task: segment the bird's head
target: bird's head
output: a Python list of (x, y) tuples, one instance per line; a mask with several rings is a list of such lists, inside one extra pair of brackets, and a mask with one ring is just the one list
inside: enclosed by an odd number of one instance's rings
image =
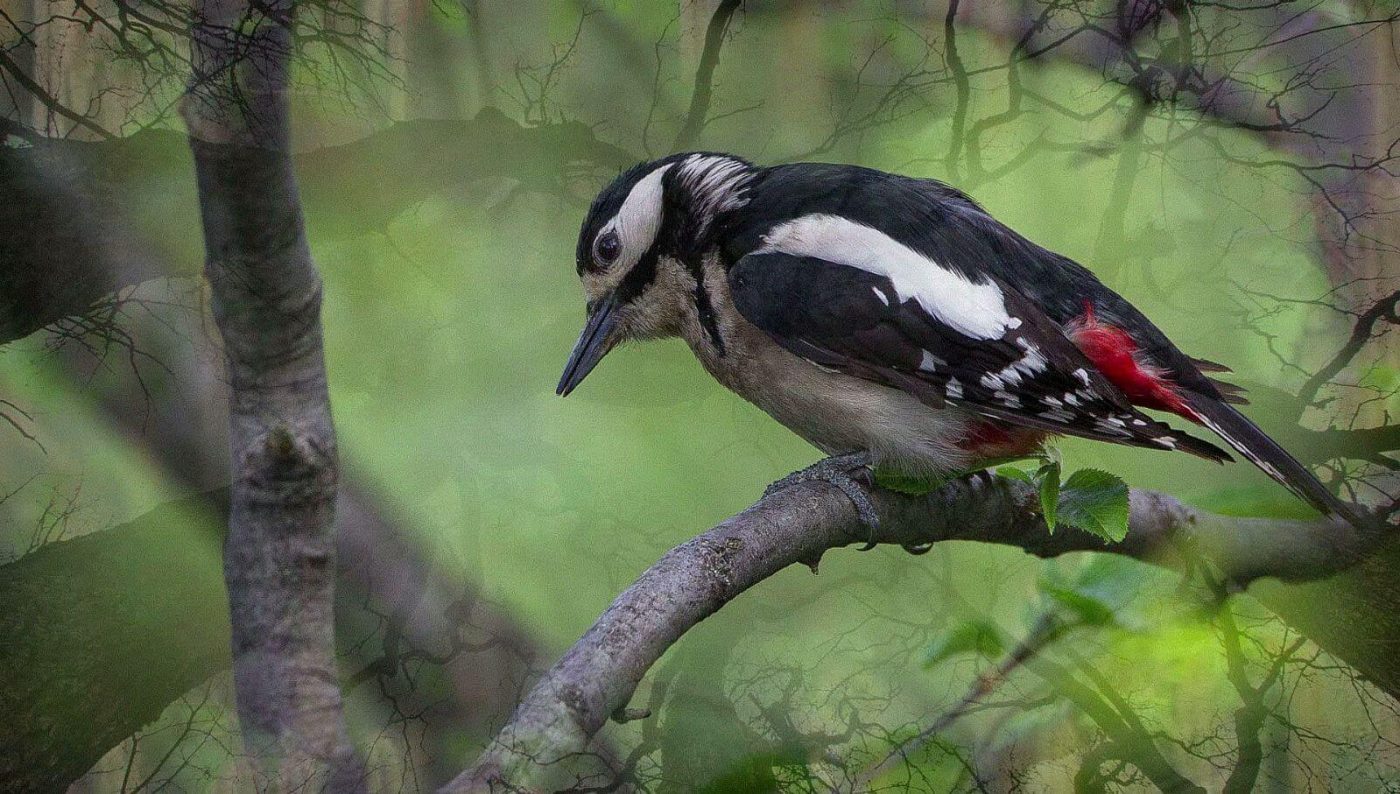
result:
[(610, 350), (626, 340), (658, 338), (677, 335), (688, 304), (693, 305), (699, 259), (712, 244), (723, 215), (743, 206), (745, 189), (755, 170), (749, 163), (728, 155), (688, 152), (641, 164), (621, 174), (596, 197), (582, 225), (576, 249), (576, 267), (585, 291), (587, 321), (567, 363), (556, 392), (568, 395)]

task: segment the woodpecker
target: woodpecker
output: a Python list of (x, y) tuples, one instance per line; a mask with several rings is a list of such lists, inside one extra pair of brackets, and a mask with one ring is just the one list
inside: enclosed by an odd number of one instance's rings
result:
[(918, 477), (970, 470), (980, 462), (1032, 454), (1054, 435), (1067, 435), (1157, 450), (1180, 450), (1218, 463), (1233, 459), (1223, 448), (1146, 415), (1141, 408), (1170, 413), (1210, 430), (1234, 450), (1321, 512), (1359, 523), (1358, 510), (1332, 494), (1312, 473), (1233, 406), (1245, 402), (1239, 388), (1205, 375), (1229, 369), (1182, 353), (1145, 315), (1078, 263), (1026, 239), (997, 220), (968, 196), (945, 183), (849, 165), (806, 163), (761, 167), (727, 153), (697, 152), (672, 155), (625, 171), (599, 194), (584, 217), (575, 260), (586, 296), (587, 321), (557, 386), (559, 395), (570, 394), (609, 351), (625, 341), (680, 336), (714, 378), (832, 457), (793, 478), (824, 478), (843, 488), (869, 523), (875, 513), (848, 473), (868, 464)]

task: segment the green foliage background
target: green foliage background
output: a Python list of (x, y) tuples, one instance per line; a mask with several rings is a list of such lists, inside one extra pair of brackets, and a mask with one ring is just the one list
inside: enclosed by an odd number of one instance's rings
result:
[[(575, 230), (601, 174), (566, 180), (563, 194), (498, 183), (462, 185), (415, 205), (383, 227), (346, 235), (371, 195), (308, 196), (311, 241), (326, 284), (324, 316), (332, 397), (346, 471), (380, 489), (430, 559), (518, 616), (552, 653), (565, 649), (630, 580), (665, 551), (753, 502), (769, 482), (816, 459), (819, 453), (707, 378), (679, 341), (632, 347), (615, 352), (574, 396), (560, 401), (552, 390), (583, 315), (572, 262)], [(1251, 166), (1267, 152), (1246, 133), (1180, 134), (1199, 122), (1188, 116), (1147, 119), (1139, 141), (1174, 143), (1130, 161), (1123, 126), (1133, 100), (1095, 74), (1050, 61), (1021, 69), (1022, 86), (1085, 117), (1031, 106), (996, 132), (982, 154), (988, 168), (1007, 163), (1033, 141), (1052, 144), (1010, 173), (969, 186), (975, 198), (1027, 237), (1084, 262), (1136, 303), (1190, 353), (1227, 363), (1259, 391), (1295, 386), (1301, 375), (1280, 359), (1319, 362), (1336, 344), (1329, 318), (1295, 308), (1266, 313), (1240, 289), (1311, 298), (1327, 291), (1301, 213), (1304, 188), (1296, 174)], [(767, 784), (765, 760), (806, 758), (765, 733), (762, 706), (780, 703), (800, 729), (839, 731), (853, 716), (906, 736), (962, 693), (980, 663), (964, 655), (927, 670), (922, 662), (945, 633), (970, 620), (994, 622), (1015, 642), (1046, 604), (1045, 577), (1072, 579), (1091, 561), (1081, 556), (1045, 563), (1005, 548), (950, 543), (916, 559), (896, 550), (830, 553), (817, 577), (803, 567), (786, 570), (693, 631), (657, 667), (671, 698), (661, 716), (668, 773), (730, 789)], [(117, 435), (98, 417), (90, 395), (132, 371), (116, 357), (80, 383), (58, 373), (39, 339), (4, 350), (0, 393), (31, 411), (43, 450), (11, 433), (0, 434), (0, 493), (35, 479), (3, 505), (2, 550), (22, 553), (51, 496), (81, 491), (69, 534), (98, 530), (182, 495), (144, 460), (138, 440)], [(759, 106), (710, 124), (701, 143), (767, 163), (818, 146), (832, 123), (832, 102), (852, 90), (839, 80), (880, 39), (912, 64), (924, 56), (923, 43), (880, 15), (850, 8), (845, 17), (804, 21), (751, 12), (725, 46), (717, 79), (717, 109)], [(1236, 708), (1216, 633), (1167, 574), (1124, 562), (1116, 580), (1129, 627), (1075, 633), (1073, 644), (1127, 694), (1150, 723), (1184, 738), (1209, 734)], [(1287, 494), (1245, 464), (1219, 468), (1191, 457), (1065, 441), (1064, 471), (1093, 467), (1225, 512), (1307, 514)], [(653, 83), (587, 28), (548, 99), (551, 119), (579, 116), (636, 153)], [(966, 168), (949, 169), (951, 90), (931, 103), (821, 154), (830, 158), (966, 184)], [(1292, 718), (1320, 733), (1353, 739), (1371, 730), (1336, 694), (1351, 683), (1321, 676), (1300, 690)], [(333, 140), (377, 123), (367, 102), (306, 92), (297, 106), (302, 141)], [(170, 195), (188, 195), (188, 185), (152, 181), (132, 203), (172, 257), (198, 257), (198, 228), (168, 224)], [(608, 5), (609, 16), (629, 35), (650, 43), (673, 23), (671, 6), (639, 2)], [(1084, 718), (1056, 704), (1014, 717), (1003, 734), (1085, 736)], [(571, 3), (529, 13), (549, 31), (519, 44), (521, 58), (541, 62), (579, 23)], [(150, 327), (142, 340), (156, 354), (209, 349), (208, 329), (185, 316), (176, 332)], [(916, 787), (939, 790), (964, 779), (961, 764), (932, 748), (916, 758)], [(659, 84), (663, 107), (684, 109), (689, 96), (689, 62), (664, 49)], [(983, 118), (1007, 107), (1005, 71), (975, 77), (968, 117)], [(1298, 746), (1341, 789), (1377, 783), (1330, 749)], [(381, 708), (366, 691), (352, 696), (357, 732), (371, 737), (385, 733)], [(958, 46), (969, 64), (1005, 58), (1003, 46), (963, 31)], [(1122, 237), (1104, 231), (1124, 167), (1133, 169)], [(482, 84), (468, 64), (445, 59), (441, 79), (468, 87)], [(434, 22), (449, 32), (470, 30), (479, 20), (439, 9)], [(976, 715), (947, 737), (956, 746), (992, 723)], [(1046, 762), (1044, 781), (1063, 780), (1075, 765), (1065, 758)], [(182, 388), (142, 363), (159, 395)], [(494, 103), (519, 116), (505, 81)], [(624, 745), (642, 729), (633, 725), (608, 729)], [(1278, 645), (1282, 628), (1262, 623), (1263, 644)], [(459, 762), (485, 737), (463, 735)], [(685, 758), (666, 747), (707, 746)], [(660, 119), (656, 150), (671, 132)]]

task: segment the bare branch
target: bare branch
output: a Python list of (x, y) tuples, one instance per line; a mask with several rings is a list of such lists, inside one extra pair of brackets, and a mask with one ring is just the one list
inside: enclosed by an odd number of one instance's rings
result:
[(85, 116), (66, 107), (29, 76), (20, 65), (13, 60), (4, 50), (0, 50), (0, 68), (5, 72), (48, 109), (105, 139), (112, 139), (116, 137), (113, 133)]
[(914, 548), (948, 540), (975, 540), (1016, 546), (1043, 558), (1075, 551), (1106, 551), (1158, 563), (1182, 565), (1198, 556), (1214, 564), (1231, 583), (1243, 584), (1263, 576), (1311, 580), (1344, 570), (1375, 548), (1381, 538), (1341, 523), (1234, 518), (1208, 514), (1157, 492), (1133, 491), (1130, 532), (1122, 542), (1111, 543), (1071, 527), (1049, 534), (1034, 507), (1037, 497), (1028, 484), (977, 474), (920, 498), (879, 490), (872, 493), (882, 520), (874, 535), (859, 523), (852, 505), (837, 489), (817, 483), (797, 486), (772, 495), (702, 535), (670, 551), (615, 600), (594, 625), (534, 687), (510, 721), (472, 767), (443, 789), (449, 792), (483, 791), (502, 786), (541, 787), (550, 776), (564, 773), (572, 757), (584, 752), (592, 736), (625, 704), (652, 664), (686, 631), (749, 588), (795, 562), (815, 567), (826, 550), (871, 540)]
[(1319, 390), (1332, 378), (1345, 369), (1365, 345), (1372, 340), (1376, 324), (1384, 320), (1390, 323), (1400, 323), (1400, 289), (1375, 302), (1372, 306), (1358, 316), (1347, 341), (1334, 357), (1322, 368), (1310, 377), (1300, 390), (1298, 399), (1304, 404), (1315, 403)]
[(913, 753), (950, 727), (977, 703), (993, 691), (1029, 660), (1063, 635), (1066, 627), (1054, 612), (1046, 612), (1040, 616), (1022, 640), (992, 669), (979, 674), (963, 696), (928, 726), (909, 739), (899, 743), (877, 763), (864, 770), (857, 779), (857, 788), (864, 788), (872, 781), (893, 770)]
[(730, 21), (741, 4), (741, 0), (722, 0), (716, 8), (707, 26), (705, 41), (697, 69), (692, 96), (686, 118), (673, 143), (672, 149), (678, 151), (689, 148), (698, 137), (707, 120), (712, 97), (714, 72), (718, 64), (720, 49)]

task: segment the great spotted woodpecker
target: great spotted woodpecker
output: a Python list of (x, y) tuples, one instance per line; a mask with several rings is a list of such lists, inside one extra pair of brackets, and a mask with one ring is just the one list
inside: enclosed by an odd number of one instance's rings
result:
[[(1357, 509), (1334, 496), (1311, 472), (1230, 404), (1244, 402), (1237, 388), (1203, 375), (1226, 368), (1184, 354), (1136, 308), (1076, 262), (1036, 245), (999, 222), (966, 195), (944, 183), (847, 165), (805, 163), (763, 168), (724, 153), (682, 153), (637, 166), (619, 176), (594, 201), (582, 226), (575, 257), (586, 295), (588, 320), (558, 385), (560, 395), (571, 392), (608, 352), (624, 340), (681, 336), (713, 377), (836, 459), (839, 468), (869, 463), (915, 475), (966, 470), (981, 461), (1033, 453), (1050, 435), (1065, 434), (1153, 449), (1180, 450), (1217, 462), (1231, 460), (1224, 450), (1144, 414), (1138, 407), (1170, 412), (1210, 429), (1232, 448), (1320, 511), (1359, 522)], [(869, 510), (849, 481), (835, 478), (866, 514)]]

